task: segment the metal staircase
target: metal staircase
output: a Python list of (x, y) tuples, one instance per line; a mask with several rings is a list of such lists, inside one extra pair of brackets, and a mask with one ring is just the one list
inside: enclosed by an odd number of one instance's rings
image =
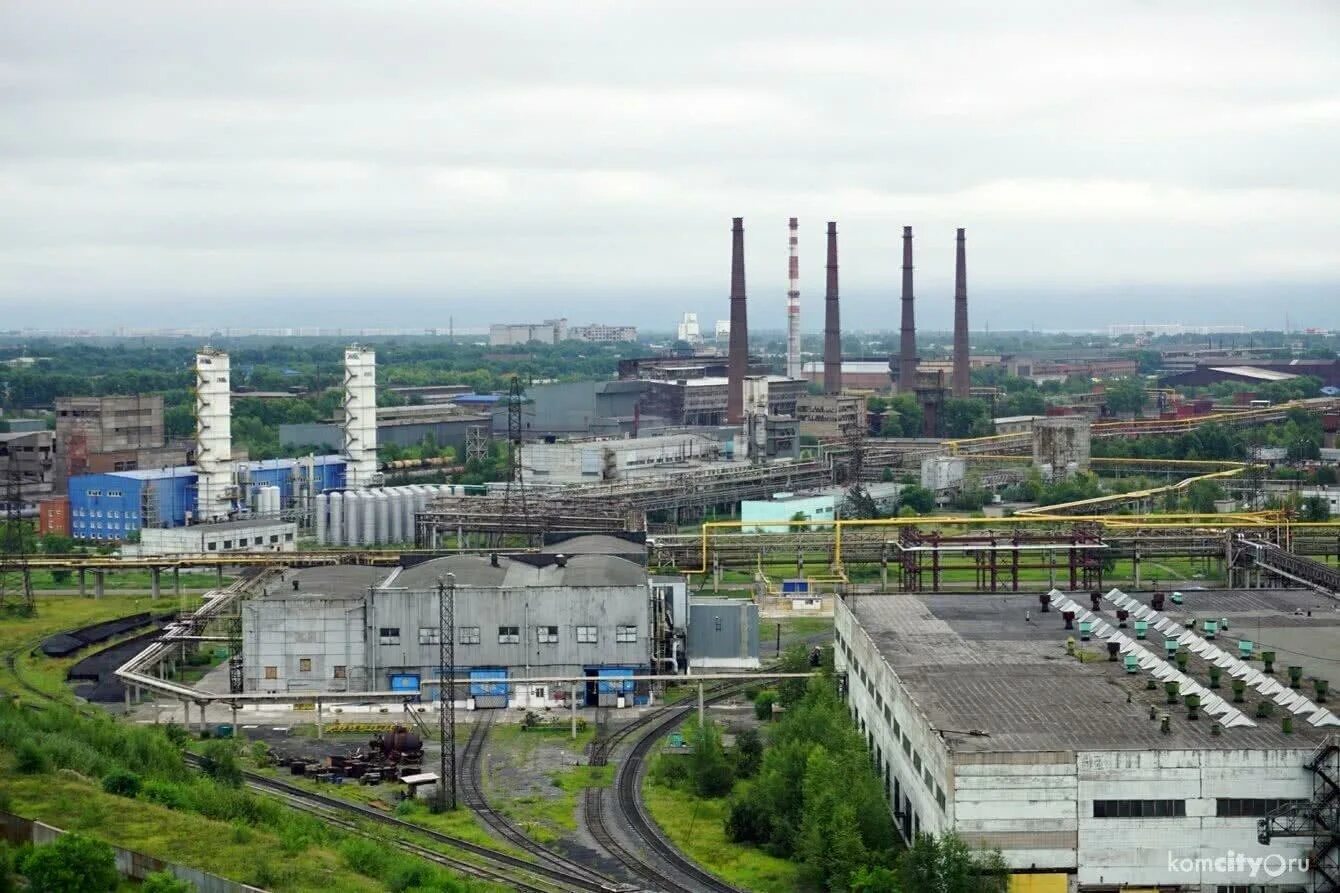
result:
[(1258, 822), (1258, 842), (1267, 846), (1275, 837), (1311, 837), (1314, 843), (1308, 854), (1309, 869), (1313, 876), (1313, 890), (1317, 893), (1337, 893), (1340, 889), (1340, 735), (1330, 735), (1322, 742), (1305, 766), (1313, 775), (1313, 794), (1310, 800), (1299, 804), (1282, 806)]

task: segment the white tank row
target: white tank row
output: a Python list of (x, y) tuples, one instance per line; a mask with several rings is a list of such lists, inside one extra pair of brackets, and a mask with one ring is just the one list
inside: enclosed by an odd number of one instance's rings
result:
[(318, 545), (367, 546), (412, 543), (415, 537), (415, 514), (425, 510), (430, 500), (438, 496), (458, 495), (464, 490), (458, 485), (425, 484), (358, 490), (339, 491), (319, 495), (316, 500), (315, 529)]
[(281, 511), (281, 492), (280, 487), (273, 485), (261, 485), (253, 488), (250, 493), (250, 507), (252, 515), (260, 517), (275, 518), (279, 516)]

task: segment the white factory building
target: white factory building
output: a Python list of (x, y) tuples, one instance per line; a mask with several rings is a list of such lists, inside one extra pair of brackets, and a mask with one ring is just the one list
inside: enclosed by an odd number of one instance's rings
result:
[[(1115, 893), (1119, 892), (1276, 893), (1331, 890), (1337, 862), (1336, 816), (1340, 814), (1340, 726), (1326, 695), (1340, 656), (1340, 613), (1333, 598), (1305, 590), (1188, 591), (1155, 608), (1148, 597), (1113, 592), (1027, 595), (909, 594), (847, 597), (836, 605), (835, 663), (855, 721), (885, 782), (896, 825), (905, 838), (953, 829), (974, 847), (999, 848), (1017, 875), (1013, 889), (1052, 893)], [(1258, 842), (1258, 820), (1274, 829), (1269, 843)], [(1329, 823), (1329, 832), (1312, 823), (1310, 815)], [(1271, 674), (1261, 658), (1274, 657)]]

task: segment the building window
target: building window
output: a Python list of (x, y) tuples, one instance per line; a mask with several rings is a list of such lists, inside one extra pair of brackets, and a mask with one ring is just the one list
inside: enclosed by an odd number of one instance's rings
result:
[(536, 626), (536, 636), (537, 644), (557, 644), (559, 640), (559, 626)]
[(223, 540), (223, 549), (231, 549), (233, 546), (233, 540)]
[(1278, 798), (1218, 798), (1216, 802), (1216, 817), (1250, 817), (1261, 818), (1282, 807), (1300, 805), (1305, 804), (1306, 800)]
[(418, 641), (420, 645), (435, 645), (440, 644), (440, 630), (436, 627), (420, 627), (418, 631)]
[(616, 628), (616, 643), (637, 643), (637, 627), (634, 625), (618, 625)]
[(278, 670), (277, 666), (264, 666), (264, 679), (273, 680), (278, 678)]
[(396, 627), (392, 628), (379, 628), (379, 645), (400, 645), (400, 628)]
[[(270, 535), (270, 543), (277, 544), (279, 540), (279, 535)], [(259, 537), (258, 540), (259, 543)]]
[(598, 642), (598, 627), (589, 625), (583, 626), (580, 625), (576, 627), (576, 640), (578, 644), (594, 644)]
[(1163, 817), (1186, 817), (1186, 800), (1094, 800), (1093, 805), (1093, 818), (1140, 818)]
[(347, 667), (344, 665), (335, 665), (333, 668), (333, 679), (347, 679)]
[(480, 627), (476, 626), (465, 626), (458, 629), (458, 643), (464, 645), (476, 645), (480, 644)]
[(312, 660), (309, 658), (299, 658), (299, 671), (306, 673), (312, 671)]
[(942, 788), (937, 784), (935, 787), (935, 794), (937, 802), (943, 812), (947, 809), (947, 801), (946, 796)]
[(206, 544), (207, 551), (217, 551), (217, 542), (211, 541)]
[(285, 542), (293, 542), (294, 538), (294, 534), (290, 532), (285, 534)]
[(498, 644), (519, 644), (520, 640), (519, 626), (498, 626)]

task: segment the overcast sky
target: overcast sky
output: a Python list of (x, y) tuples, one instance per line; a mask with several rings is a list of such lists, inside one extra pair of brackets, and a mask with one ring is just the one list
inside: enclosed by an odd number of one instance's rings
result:
[(783, 326), (788, 215), (801, 218), (802, 304), (806, 331), (820, 328), (824, 221), (839, 221), (845, 323), (896, 328), (900, 226), (915, 226), (919, 319), (927, 326), (950, 323), (954, 227), (967, 226), (973, 328), (1084, 327), (1120, 322), (1234, 323), (1340, 325), (1340, 2), (987, 0), (978, 3), (594, 2), (97, 2), (5, 0), (0, 18), (0, 325), (442, 325), (475, 325), (556, 315), (669, 329), (686, 309), (708, 320), (727, 315), (730, 217), (745, 217), (751, 321), (756, 328)]

